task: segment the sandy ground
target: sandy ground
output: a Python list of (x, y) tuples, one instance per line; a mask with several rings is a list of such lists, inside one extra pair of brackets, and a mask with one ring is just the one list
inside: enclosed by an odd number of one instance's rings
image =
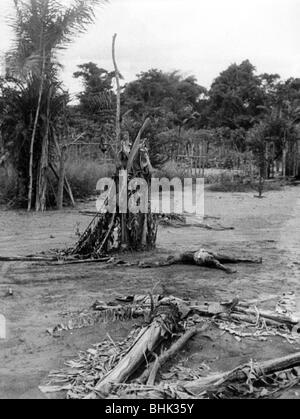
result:
[[(262, 256), (264, 260), (263, 265), (238, 265), (238, 273), (231, 275), (218, 271), (189, 266), (177, 266), (156, 269), (112, 268), (103, 267), (98, 264), (47, 267), (35, 264), (15, 263), (0, 263), (0, 312), (6, 316), (8, 329), (7, 340), (0, 340), (0, 398), (44, 398), (37, 388), (46, 378), (50, 370), (62, 368), (66, 359), (74, 358), (80, 350), (85, 350), (106, 337), (107, 331), (116, 340), (126, 335), (132, 323), (97, 324), (92, 327), (65, 333), (59, 338), (54, 338), (46, 333), (47, 329), (61, 322), (63, 313), (87, 308), (97, 299), (112, 300), (117, 294), (147, 293), (158, 283), (158, 291), (199, 300), (223, 300), (237, 296), (248, 299), (271, 295), (279, 295), (290, 290), (299, 293), (300, 253), (300, 187), (289, 187), (284, 190), (268, 193), (265, 199), (255, 199), (252, 194), (205, 193), (205, 211), (207, 216), (221, 217), (220, 222), (226, 226), (234, 226), (234, 230), (216, 232), (193, 227), (189, 228), (160, 228), (157, 252), (145, 255), (141, 254), (129, 256), (139, 258), (168, 255), (181, 250), (202, 247), (230, 254)], [(0, 255), (24, 255), (72, 245), (76, 239), (75, 230), (83, 231), (90, 218), (78, 214), (78, 209), (61, 212), (50, 212), (44, 215), (0, 210)], [(263, 342), (245, 338), (241, 342), (213, 327), (205, 335), (194, 338), (180, 355), (185, 364), (192, 366), (205, 361), (213, 371), (225, 371), (251, 359), (262, 360), (284, 355), (300, 349), (279, 337)], [(286, 393), (284, 397), (299, 398), (300, 390), (294, 389)], [(80, 209), (93, 209), (93, 203), (80, 204)], [(4, 297), (10, 286), (14, 292), (13, 297)]]

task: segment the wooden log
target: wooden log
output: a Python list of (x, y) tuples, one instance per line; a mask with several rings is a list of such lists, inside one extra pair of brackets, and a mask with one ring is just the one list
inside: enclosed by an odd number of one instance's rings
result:
[(183, 381), (168, 384), (167, 388), (163, 385), (156, 385), (122, 384), (116, 384), (111, 386), (116, 390), (119, 398), (165, 398), (167, 389), (170, 398), (174, 398), (174, 395), (180, 395), (180, 398), (202, 398), (208, 392), (214, 392), (221, 391), (226, 386), (233, 384), (243, 383), (248, 377), (250, 370), (258, 378), (281, 372), (289, 372), (294, 368), (299, 368), (300, 364), (300, 352), (284, 357), (252, 364), (242, 365), (230, 371), (222, 373), (218, 373), (189, 382)]
[(259, 316), (265, 319), (271, 320), (280, 323), (288, 325), (295, 325), (299, 323), (299, 319), (297, 319), (277, 314), (271, 312), (266, 310), (259, 310), (257, 311), (253, 309), (249, 308), (249, 309), (242, 307), (237, 306), (234, 310), (247, 315)]
[[(235, 321), (239, 323), (244, 322), (254, 325), (257, 323), (257, 318), (250, 315), (249, 315), (234, 312), (229, 314), (223, 313), (219, 315), (218, 314), (218, 318), (226, 321)], [(282, 323), (277, 322), (273, 320), (268, 319), (264, 319), (267, 326), (279, 327)]]
[[(156, 377), (158, 372), (161, 367), (173, 357), (176, 353), (180, 351), (191, 338), (198, 333), (199, 329), (196, 327), (194, 327), (189, 330), (179, 339), (172, 345), (170, 349), (165, 352), (159, 357), (156, 360), (152, 368), (149, 372), (149, 377), (147, 383), (150, 386), (155, 384)], [(203, 331), (208, 327), (206, 326), (200, 331)]]
[(120, 361), (116, 367), (111, 371), (96, 385), (95, 390), (103, 393), (107, 393), (111, 383), (115, 384), (124, 383), (134, 374), (141, 365), (145, 363), (148, 356), (154, 353), (154, 352), (164, 339), (169, 338), (171, 333), (176, 329), (177, 323), (180, 317), (173, 314), (177, 312), (177, 307), (170, 303), (169, 305), (159, 306), (158, 309), (162, 310), (154, 319), (151, 324), (143, 328), (135, 342), (128, 352)]
[(55, 263), (51, 263), (51, 265), (63, 265), (82, 264), (103, 263), (107, 262), (112, 259), (111, 258), (111, 257), (103, 257), (105, 258), (91, 259), (81, 259), (83, 260), (77, 259), (66, 259), (58, 261), (57, 260), (56, 258)]
[(0, 262), (36, 262), (34, 261), (41, 262), (46, 262), (57, 261), (57, 257), (47, 257), (31, 256), (33, 257), (14, 256), (10, 257), (6, 256), (0, 256)]
[[(244, 381), (247, 377), (246, 371), (251, 367), (252, 371), (259, 377), (290, 369), (296, 367), (300, 367), (300, 352), (298, 352), (284, 357), (255, 363), (250, 366), (249, 364), (240, 366), (228, 372), (217, 374), (187, 383), (183, 382), (178, 383), (187, 390), (197, 395), (204, 391), (216, 389), (226, 383), (239, 382)], [(174, 384), (175, 388), (178, 384)]]

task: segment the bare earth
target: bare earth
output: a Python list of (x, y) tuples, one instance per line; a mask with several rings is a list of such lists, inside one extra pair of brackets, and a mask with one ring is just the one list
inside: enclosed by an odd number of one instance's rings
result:
[[(88, 328), (66, 332), (59, 338), (52, 338), (45, 330), (61, 322), (63, 313), (88, 308), (96, 299), (111, 300), (118, 294), (148, 293), (159, 281), (158, 291), (195, 300), (223, 300), (238, 296), (244, 299), (250, 299), (271, 295), (279, 296), (286, 291), (299, 292), (300, 255), (300, 187), (289, 187), (284, 190), (268, 193), (265, 199), (255, 199), (252, 194), (206, 193), (206, 215), (221, 217), (220, 223), (236, 228), (231, 231), (211, 231), (198, 228), (160, 228), (157, 252), (150, 254), (129, 255), (129, 259), (167, 256), (177, 251), (202, 247), (230, 254), (262, 256), (264, 260), (263, 265), (238, 265), (238, 273), (231, 275), (219, 271), (190, 266), (174, 266), (156, 269), (120, 268), (108, 268), (98, 264), (45, 267), (41, 265), (20, 263), (0, 263), (0, 312), (8, 318), (8, 339), (0, 341), (0, 398), (43, 398), (38, 388), (50, 371), (63, 367), (65, 359), (74, 358), (80, 350), (85, 350), (106, 337), (107, 331), (116, 341), (126, 335), (133, 323), (98, 324)], [(44, 215), (0, 210), (0, 255), (24, 255), (72, 245), (76, 239), (75, 232), (78, 227), (82, 232), (90, 219), (78, 214), (78, 209), (61, 212), (50, 212)], [(199, 335), (190, 342), (180, 357), (187, 366), (197, 365), (204, 361), (214, 371), (225, 371), (251, 359), (262, 360), (285, 355), (300, 349), (279, 337), (271, 338), (265, 342), (247, 338), (239, 342), (230, 335), (212, 327), (204, 336)], [(286, 393), (284, 397), (299, 398), (300, 390), (294, 389)], [(81, 209), (93, 209), (93, 203), (79, 205)], [(13, 288), (14, 297), (5, 297), (8, 288)], [(207, 219), (206, 223), (212, 223), (213, 219)]]

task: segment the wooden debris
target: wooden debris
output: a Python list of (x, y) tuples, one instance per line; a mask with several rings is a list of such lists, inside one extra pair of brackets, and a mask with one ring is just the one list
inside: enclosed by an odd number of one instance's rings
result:
[(151, 324), (143, 328), (141, 332), (130, 351), (121, 360), (118, 365), (101, 380), (96, 386), (95, 390), (101, 393), (106, 393), (108, 390), (111, 383), (117, 384), (126, 382), (137, 370), (141, 365), (145, 363), (149, 356), (153, 354), (157, 347), (161, 344), (163, 340), (168, 339), (178, 326), (178, 322), (180, 318), (178, 309), (174, 304), (162, 305), (162, 304), (157, 307), (155, 316)]
[(252, 363), (240, 366), (231, 371), (219, 374), (215, 374), (211, 376), (199, 379), (189, 383), (184, 382), (180, 383), (185, 389), (199, 396), (202, 392), (211, 392), (216, 391), (226, 384), (230, 384), (243, 382), (249, 378), (249, 374), (251, 371), (252, 378), (255, 380), (278, 372), (283, 371), (300, 366), (300, 352), (295, 353), (284, 357), (256, 363)]
[[(67, 373), (57, 372), (51, 375), (52, 381), (41, 389), (45, 391), (68, 391), (68, 398), (154, 398), (224, 398), (233, 396), (259, 398), (274, 394), (281, 389), (293, 386), (300, 382), (300, 352), (286, 357), (268, 361), (243, 365), (231, 371), (202, 377), (203, 373), (192, 374), (185, 368), (178, 367), (177, 383), (171, 381), (175, 374), (167, 371), (158, 375), (162, 381), (156, 384), (159, 369), (172, 359), (197, 332), (202, 331), (214, 324), (222, 330), (231, 334), (239, 341), (243, 338), (255, 338), (262, 341), (271, 336), (281, 336), (294, 344), (299, 338), (292, 335), (293, 323), (287, 324), (287, 317), (276, 313), (272, 317), (267, 310), (261, 311), (262, 315), (267, 315), (273, 319), (258, 316), (258, 310), (249, 303), (240, 301), (237, 297), (231, 301), (221, 302), (206, 302), (198, 303), (186, 301), (173, 297), (163, 297), (159, 295), (131, 295), (117, 298), (118, 303), (105, 303), (98, 300), (92, 307), (95, 317), (90, 317), (90, 313), (82, 313), (79, 324), (75, 318), (68, 321), (66, 327), (61, 324), (61, 330), (72, 330), (77, 327), (83, 327), (101, 319), (114, 320), (129, 319), (136, 315), (141, 315), (148, 319), (148, 324), (130, 333), (124, 342), (115, 342), (109, 335), (109, 341), (83, 353), (78, 360), (68, 362), (69, 369)], [(186, 331), (177, 340), (173, 341), (179, 328)], [(200, 322), (203, 326), (204, 318), (210, 318), (203, 327), (198, 326)], [(169, 349), (163, 350), (164, 342), (168, 343)], [(55, 335), (58, 330), (51, 330), (51, 334)], [(246, 315), (238, 310), (248, 311)], [(281, 380), (279, 390), (277, 380)]]

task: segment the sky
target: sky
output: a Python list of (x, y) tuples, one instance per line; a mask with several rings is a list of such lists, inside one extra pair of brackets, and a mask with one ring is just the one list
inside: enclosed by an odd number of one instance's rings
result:
[[(113, 34), (117, 32), (117, 57), (119, 69), (127, 82), (133, 80), (139, 72), (155, 68), (167, 71), (180, 70), (185, 76), (194, 74), (197, 78), (198, 83), (208, 88), (219, 73), (233, 63), (239, 63), (246, 59), (250, 60), (259, 73), (278, 73), (285, 79), (289, 77), (300, 77), (300, 0), (110, 0), (109, 4), (100, 7), (97, 11), (95, 24), (89, 27), (87, 33), (79, 37), (75, 41), (61, 57), (64, 68), (62, 75), (65, 84), (75, 96), (81, 89), (80, 82), (72, 77), (77, 65), (91, 61), (108, 70), (112, 70), (111, 46)], [(13, 0), (0, 0), (0, 55), (8, 49), (11, 41), (11, 33), (6, 20), (11, 11)], [(60, 0), (62, 4), (71, 0)]]

